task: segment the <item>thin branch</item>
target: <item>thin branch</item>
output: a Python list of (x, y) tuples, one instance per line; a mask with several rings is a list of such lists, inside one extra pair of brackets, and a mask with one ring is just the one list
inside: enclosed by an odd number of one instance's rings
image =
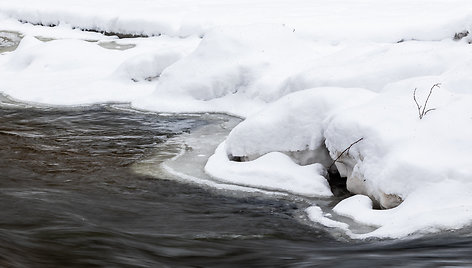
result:
[(434, 88), (437, 87), (439, 88), (440, 87), (440, 83), (436, 83), (438, 84), (435, 84), (431, 87), (428, 95), (424, 103), (424, 105), (420, 105), (418, 102), (416, 95), (417, 88), (414, 89), (413, 96), (414, 101), (416, 105), (418, 111), (419, 119), (421, 119), (429, 112), (435, 110), (435, 108), (430, 109), (426, 110), (429, 99), (431, 96)]
[(422, 108), (421, 105), (420, 106), (417, 100), (416, 95), (417, 88), (415, 88), (414, 91), (413, 98), (417, 107), (418, 112), (420, 120), (422, 118), (421, 109)]
[(365, 138), (361, 138), (356, 141), (352, 143), (344, 150), (340, 153), (340, 154), (332, 163), (328, 168), (328, 171), (337, 161), (345, 152), (349, 151), (351, 147), (364, 139)]
[[(425, 112), (426, 107), (429, 99), (431, 95), (434, 88), (437, 87), (439, 88), (440, 87), (440, 83), (436, 83), (438, 84), (434, 84), (431, 88), (428, 95), (424, 105), (422, 113), (422, 117), (428, 112)], [(431, 111), (431, 109), (427, 110), (430, 111)]]
[(436, 108), (433, 108), (426, 110), (424, 114), (425, 115), (429, 112), (435, 110), (436, 110)]

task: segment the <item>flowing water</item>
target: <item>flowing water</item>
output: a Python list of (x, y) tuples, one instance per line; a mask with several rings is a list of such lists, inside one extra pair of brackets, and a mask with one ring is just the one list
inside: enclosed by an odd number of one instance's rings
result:
[(275, 267), (320, 267), (410, 266), (419, 267), (464, 266), (472, 265), (472, 238), (456, 233), (433, 235), (419, 239), (372, 241), (355, 241), (335, 236), (324, 228), (308, 224), (298, 219), (303, 213), (303, 204), (290, 199), (260, 194), (241, 194), (236, 191), (224, 192), (154, 174), (136, 173), (135, 169), (151, 158), (158, 167), (159, 162), (177, 155), (182, 147), (177, 138), (207, 126), (218, 125), (230, 120), (223, 116), (195, 115), (163, 115), (120, 109), (120, 105), (105, 104), (76, 108), (20, 107), (16, 105), (2, 105), (0, 112), (0, 267), (252, 267), (256, 266)]

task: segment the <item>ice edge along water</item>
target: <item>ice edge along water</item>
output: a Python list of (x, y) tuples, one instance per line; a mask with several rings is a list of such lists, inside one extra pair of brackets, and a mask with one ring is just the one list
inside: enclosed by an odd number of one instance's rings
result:
[[(244, 2), (233, 3), (234, 7), (230, 12), (223, 11), (224, 5), (203, 5), (197, 13), (189, 4), (185, 10), (178, 4), (159, 10), (176, 16), (143, 16), (141, 9), (129, 9), (128, 16), (120, 16), (122, 8), (108, 14), (76, 3), (73, 10), (53, 0), (38, 3), (24, 0), (6, 4), (0, 10), (2, 16), (42, 24), (60, 25), (52, 28), (22, 24), (7, 18), (1, 20), (6, 30), (20, 30), (25, 36), (18, 49), (0, 56), (0, 86), (5, 93), (22, 100), (54, 104), (76, 104), (109, 101), (131, 101), (135, 107), (169, 112), (212, 111), (237, 114), (248, 118), (234, 130), (211, 161), (222, 163), (219, 170), (206, 166), (210, 173), (220, 172), (219, 179), (248, 185), (247, 175), (230, 166), (247, 167), (251, 165), (270, 176), (271, 167), (266, 164), (276, 160), (300, 175), (295, 179), (301, 187), (282, 190), (305, 195), (303, 183), (323, 182), (324, 166), (355, 141), (362, 138), (336, 165), (341, 173), (348, 177), (348, 187), (352, 192), (364, 194), (346, 199), (334, 208), (334, 213), (308, 209), (312, 219), (328, 226), (335, 226), (324, 216), (329, 214), (347, 216), (360, 223), (379, 227), (373, 232), (350, 235), (356, 238), (377, 237), (404, 237), (414, 233), (458, 229), (471, 223), (471, 158), (467, 156), (471, 148), (471, 69), (472, 55), (467, 34), (471, 29), (472, 5), (466, 1), (409, 1), (407, 10), (405, 1), (366, 1), (365, 6), (342, 1), (321, 5), (317, 2), (301, 1), (302, 11), (294, 4), (287, 5), (261, 2), (261, 6), (282, 15), (276, 19), (261, 15), (260, 9), (242, 19), (237, 10), (246, 10), (252, 5)], [(169, 36), (118, 40), (117, 44), (134, 44), (134, 48), (122, 51), (107, 50), (97, 44), (111, 38), (96, 34), (83, 33), (72, 27), (104, 31), (153, 35), (164, 33)], [(430, 86), (442, 82), (442, 87), (434, 91), (429, 106), (436, 109), (420, 120), (412, 96), (413, 89), (418, 87), (418, 97), (423, 104)], [(402, 202), (399, 206), (385, 210), (373, 210), (371, 199), (387, 208)], [(156, 6), (143, 1), (141, 6), (152, 14)], [(227, 156), (254, 161), (232, 164)], [(45, 42), (35, 39), (31, 35), (62, 39)], [(326, 195), (326, 184), (312, 195)], [(461, 40), (453, 41), (454, 33), (462, 33)], [(115, 1), (118, 8), (126, 5), (127, 1)], [(267, 184), (261, 181), (253, 181), (251, 186)], [(82, 39), (99, 40), (93, 44)], [(314, 175), (307, 179), (305, 171)]]

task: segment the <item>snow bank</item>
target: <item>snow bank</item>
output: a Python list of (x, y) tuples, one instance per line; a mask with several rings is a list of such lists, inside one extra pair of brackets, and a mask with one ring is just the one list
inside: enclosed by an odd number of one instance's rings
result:
[[(256, 161), (274, 152), (299, 150), (326, 146), (332, 159), (338, 158), (336, 165), (342, 176), (347, 177), (347, 187), (350, 192), (364, 195), (342, 201), (334, 210), (338, 215), (347, 216), (360, 223), (380, 227), (374, 231), (362, 234), (347, 233), (356, 238), (379, 237), (403, 237), (409, 234), (461, 228), (470, 223), (472, 217), (469, 211), (472, 204), (468, 197), (472, 191), (472, 159), (468, 156), (471, 145), (472, 95), (452, 92), (446, 88), (434, 87), (426, 109), (435, 108), (420, 119), (413, 97), (413, 85), (421, 85), (417, 91), (418, 102), (423, 106), (430, 89), (425, 85), (428, 78), (422, 81), (405, 81), (380, 93), (373, 93), (360, 89), (318, 88), (290, 94), (250, 117), (234, 129), (215, 154), (208, 162), (207, 166), (218, 167), (218, 174), (209, 168), (209, 173), (220, 178), (243, 171), (245, 165), (256, 165)], [(232, 164), (240, 166), (236, 170), (220, 163), (236, 153), (247, 156), (253, 161)], [(332, 220), (310, 210), (309, 214), (313, 220), (325, 225), (345, 228), (343, 224)], [(326, 169), (330, 162), (314, 158), (312, 162), (323, 163)], [(386, 210), (373, 210), (374, 203)], [(278, 172), (261, 165), (274, 175)], [(234, 175), (235, 180), (241, 179)]]
[(1, 31), (19, 32), (23, 35), (27, 35), (47, 38), (56, 39), (72, 39), (95, 40), (109, 40), (116, 39), (116, 36), (105, 36), (99, 33), (83, 31), (77, 28), (74, 28), (70, 25), (63, 23), (55, 27), (46, 27), (38, 25), (34, 25), (26, 23), (22, 23), (16, 20), (9, 18), (5, 18), (0, 15), (0, 19)]
[(170, 1), (158, 0), (151, 1), (145, 0), (94, 0), (70, 0), (66, 2), (59, 0), (44, 0), (39, 2), (34, 0), (3, 1), (0, 10), (0, 15), (32, 23), (47, 25), (69, 24), (73, 27), (126, 34), (153, 35), (163, 34), (175, 36), (199, 35), (216, 26), (228, 26), (270, 23), (284, 24), (300, 33), (314, 39), (321, 39), (334, 41), (353, 40), (366, 40), (388, 42), (416, 39), (421, 40), (439, 40), (452, 37), (457, 32), (471, 29), (470, 15), (472, 14), (472, 4), (467, 0), (423, 0), (409, 1), (405, 0), (361, 1), (338, 0), (334, 1), (307, 0), (283, 1), (266, 0), (250, 1), (224, 1), (202, 0), (198, 1), (178, 0)]
[(153, 97), (136, 103), (136, 105), (150, 109), (164, 110), (187, 111), (195, 107), (200, 111), (211, 111), (228, 112), (246, 117), (258, 111), (266, 103), (270, 103), (290, 93), (316, 87), (358, 87), (377, 92), (385, 90), (393, 84), (410, 79), (418, 79), (422, 77), (436, 77), (436, 81), (441, 81), (446, 85), (453, 84), (461, 86), (448, 88), (455, 91), (464, 91), (469, 79), (464, 70), (470, 65), (471, 51), (464, 40), (459, 42), (448, 39), (442, 41), (428, 42), (413, 41), (389, 44), (385, 43), (350, 43), (334, 44), (323, 42), (313, 42), (299, 36), (288, 28), (283, 26), (270, 24), (266, 25), (218, 28), (208, 32), (194, 52), (162, 71)]
[(155, 84), (147, 82), (146, 79), (159, 76), (161, 71), (179, 59), (195, 46), (197, 39), (189, 39), (184, 42), (165, 37), (158, 37), (148, 40), (132, 40), (137, 44), (134, 48), (122, 51), (102, 48), (99, 43), (73, 39), (63, 39), (44, 42), (28, 35), (24, 37), (15, 51), (3, 55), (0, 59), (0, 89), (7, 94), (19, 99), (35, 102), (62, 105), (71, 105), (89, 103), (113, 101), (121, 101), (128, 102), (140, 97), (149, 95), (154, 90)]

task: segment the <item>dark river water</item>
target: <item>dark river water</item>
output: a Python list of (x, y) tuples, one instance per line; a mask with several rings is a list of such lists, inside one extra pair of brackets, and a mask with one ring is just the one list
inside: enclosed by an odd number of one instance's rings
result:
[[(0, 267), (315, 267), (367, 267), (397, 266), (425, 267), (472, 266), (472, 239), (464, 234), (452, 233), (398, 241), (357, 241), (335, 238), (324, 229), (305, 224), (294, 218), (303, 211), (297, 203), (272, 197), (225, 195), (192, 184), (135, 174), (130, 166), (154, 153), (169, 138), (214, 122), (197, 116), (165, 116), (113, 109), (108, 105), (97, 105), (79, 109), (39, 108), (0, 108)], [(161, 151), (162, 155), (175, 156), (177, 150)]]

